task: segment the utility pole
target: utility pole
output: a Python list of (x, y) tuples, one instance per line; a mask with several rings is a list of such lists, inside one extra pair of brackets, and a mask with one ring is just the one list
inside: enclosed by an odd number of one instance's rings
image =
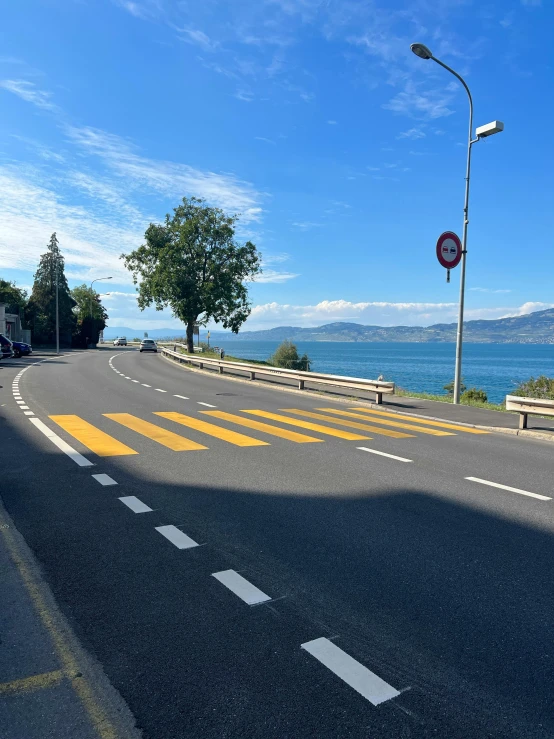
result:
[(59, 354), (59, 302), (58, 298), (59, 276), (59, 259), (57, 254), (56, 257), (56, 272), (55, 270), (56, 278), (55, 306), (56, 318), (56, 354)]

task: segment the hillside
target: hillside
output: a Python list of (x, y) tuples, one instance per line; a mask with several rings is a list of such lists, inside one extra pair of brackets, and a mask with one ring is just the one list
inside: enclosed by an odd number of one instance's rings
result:
[[(456, 323), (438, 324), (426, 327), (403, 326), (385, 327), (342, 322), (337, 322), (314, 328), (304, 328), (289, 326), (283, 326), (261, 331), (245, 331), (235, 335), (228, 332), (211, 331), (212, 343), (227, 342), (235, 340), (250, 341), (282, 341), (287, 338), (296, 341), (392, 342), (454, 342), (456, 338)], [(533, 343), (554, 344), (554, 308), (521, 316), (490, 320), (477, 320), (464, 322), (464, 340), (468, 342), (483, 343)], [(106, 339), (114, 338), (121, 335), (131, 338), (135, 336), (143, 337), (143, 331), (127, 328), (107, 328), (104, 333)], [(147, 332), (151, 338), (164, 338), (184, 335), (184, 330), (168, 329), (158, 329)]]

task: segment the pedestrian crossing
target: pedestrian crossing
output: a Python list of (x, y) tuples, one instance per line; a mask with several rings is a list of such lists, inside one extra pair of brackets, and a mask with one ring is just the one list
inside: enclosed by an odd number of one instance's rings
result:
[[(100, 457), (126, 456), (139, 454), (127, 433), (124, 442), (117, 438), (118, 429), (124, 429), (174, 452), (206, 451), (212, 439), (237, 447), (262, 447), (271, 445), (276, 439), (295, 444), (319, 443), (335, 439), (346, 441), (364, 441), (380, 436), (404, 442), (420, 435), (430, 435), (436, 437), (450, 437), (460, 433), (485, 434), (489, 432), (465, 426), (354, 406), (347, 410), (326, 407), (309, 410), (294, 408), (283, 408), (276, 412), (260, 409), (243, 409), (232, 413), (219, 410), (199, 411), (198, 415), (189, 415), (173, 411), (156, 411), (146, 419), (130, 413), (106, 413), (101, 415), (109, 424), (101, 423), (102, 429), (80, 416), (68, 414), (48, 416), (58, 426), (92, 452)], [(176, 426), (184, 427), (190, 431), (186, 436), (177, 432)]]

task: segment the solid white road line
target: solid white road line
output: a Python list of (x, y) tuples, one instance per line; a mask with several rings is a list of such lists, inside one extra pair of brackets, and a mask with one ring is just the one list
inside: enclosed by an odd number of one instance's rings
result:
[(215, 408), (218, 406), (213, 405), (203, 402), (197, 401), (198, 404), (211, 408)]
[(140, 501), (137, 497), (134, 496), (120, 497), (119, 500), (123, 503), (135, 513), (152, 512), (152, 509), (145, 504)]
[(378, 705), (399, 695), (399, 692), (350, 656), (326, 638), (320, 638), (300, 645), (303, 648), (355, 690), (374, 705)]
[(151, 386), (151, 385), (143, 383), (142, 384), (141, 382), (142, 386), (150, 388)]
[(168, 391), (162, 389), (156, 388), (155, 390), (159, 392), (163, 392), (164, 393)]
[(358, 450), (366, 451), (367, 452), (397, 460), (402, 462), (409, 463), (413, 462), (413, 460), (390, 454), (364, 447), (357, 447)]
[(176, 394), (173, 396), (176, 397), (187, 400), (189, 399), (188, 397)]
[(155, 527), (157, 531), (160, 533), (179, 549), (186, 549), (198, 546), (198, 544), (179, 529), (173, 525), (165, 525), (167, 526)]
[(228, 570), (211, 574), (211, 575), (224, 585), (236, 595), (249, 605), (254, 605), (271, 600), (271, 597), (264, 593), (234, 570)]
[(545, 501), (551, 500), (553, 498), (542, 495), (526, 491), (516, 488), (493, 482), (474, 477), (467, 477), (464, 479), (471, 481), (479, 483), (485, 485), (505, 490), (511, 492), (534, 498)]
[(118, 483), (106, 474), (102, 473), (100, 474), (95, 474), (91, 476), (97, 480), (100, 484), (104, 486), (117, 485)]
[(29, 418), (30, 422), (59, 448), (63, 452), (81, 467), (89, 466), (93, 466), (93, 463), (75, 450), (40, 420), (36, 418)]

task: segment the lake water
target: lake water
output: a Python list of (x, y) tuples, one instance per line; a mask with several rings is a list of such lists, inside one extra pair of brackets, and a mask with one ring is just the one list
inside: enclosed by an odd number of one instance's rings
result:
[[(454, 379), (455, 343), (356, 343), (334, 342), (296, 342), (299, 353), (307, 353), (312, 361), (312, 371), (375, 379), (382, 373), (386, 380), (393, 381), (401, 388), (418, 392), (443, 393), (443, 386)], [(482, 344), (464, 344), (463, 368), (462, 375), (467, 386), (485, 390), (491, 402), (499, 402), (516, 387), (517, 383), (542, 374), (554, 377), (554, 345)], [(220, 343), (227, 353), (248, 359), (267, 360), (277, 347), (280, 342), (232, 340)]]

